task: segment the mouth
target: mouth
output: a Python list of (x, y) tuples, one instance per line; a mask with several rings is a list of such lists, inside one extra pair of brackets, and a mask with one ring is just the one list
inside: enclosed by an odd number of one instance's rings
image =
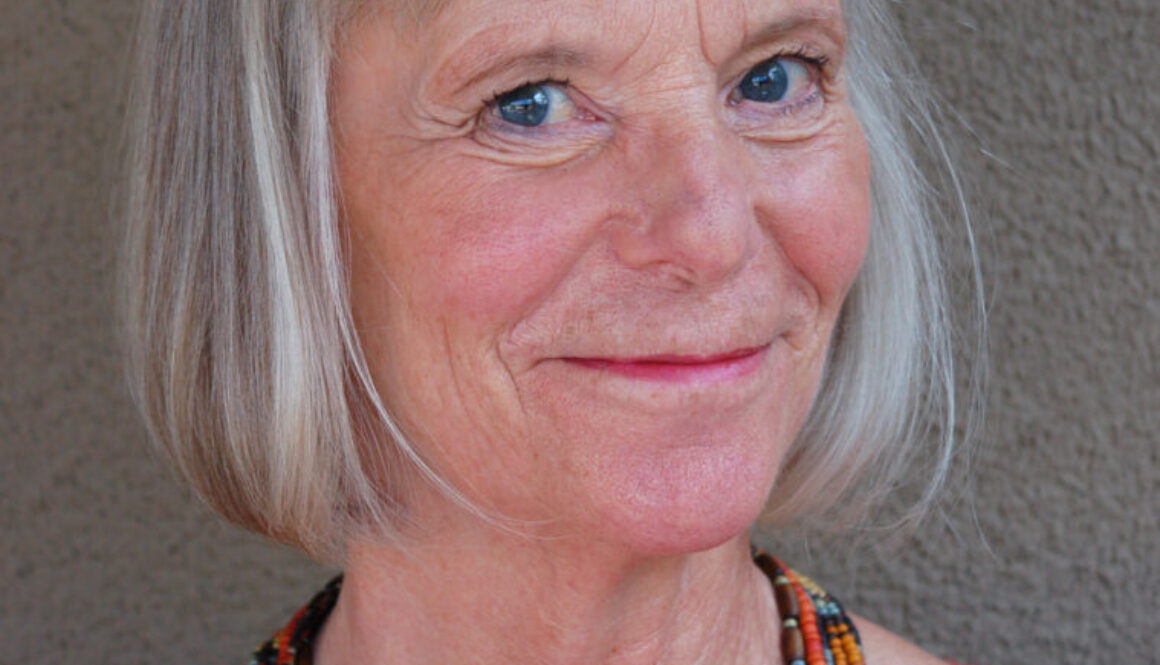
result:
[(663, 354), (635, 357), (575, 357), (563, 358), (566, 362), (589, 370), (606, 372), (633, 379), (660, 382), (701, 384), (721, 382), (740, 377), (755, 371), (761, 364), (769, 349), (769, 344), (756, 347), (741, 348), (714, 355), (695, 355)]

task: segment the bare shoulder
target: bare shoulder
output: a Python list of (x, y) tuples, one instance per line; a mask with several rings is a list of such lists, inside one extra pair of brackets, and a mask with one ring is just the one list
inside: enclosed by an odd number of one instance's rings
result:
[(854, 615), (852, 617), (861, 639), (866, 660), (866, 665), (948, 665), (946, 661), (935, 656), (895, 634), (860, 616)]

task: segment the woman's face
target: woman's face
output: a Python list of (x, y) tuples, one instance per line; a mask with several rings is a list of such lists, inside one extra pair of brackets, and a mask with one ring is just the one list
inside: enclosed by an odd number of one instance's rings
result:
[(440, 12), (416, 22), (393, 17), (388, 7), (359, 21), (340, 44), (332, 90), (333, 122), (345, 223), (351, 236), (353, 309), (377, 386), (417, 448), (474, 502), (518, 519), (551, 520), (551, 530), (661, 554), (713, 546), (741, 532), (756, 517), (815, 394), (836, 316), (863, 257), (869, 221), (868, 160), (860, 126), (850, 108), (841, 74), (845, 34), (838, 0), (454, 0)]

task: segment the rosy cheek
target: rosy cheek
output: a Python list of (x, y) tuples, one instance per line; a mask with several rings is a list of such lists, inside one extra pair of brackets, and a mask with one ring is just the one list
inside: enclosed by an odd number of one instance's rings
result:
[(430, 294), (445, 310), (478, 322), (511, 323), (550, 295), (572, 267), (589, 242), (602, 214), (601, 198), (592, 194), (601, 190), (586, 183), (580, 173), (571, 179), (554, 177), (511, 178), (491, 177), (485, 169), (482, 173), (469, 172), (434, 195), (426, 194), (421, 199), (434, 202), (431, 207), (415, 214), (428, 223), (416, 253), (425, 257), (427, 275), (423, 281), (433, 290)]
[(869, 234), (869, 176), (865, 148), (859, 140), (841, 146), (827, 145), (807, 155), (797, 155), (781, 165), (769, 199), (777, 217), (772, 232), (787, 261), (815, 288), (824, 308), (838, 306), (861, 266)]

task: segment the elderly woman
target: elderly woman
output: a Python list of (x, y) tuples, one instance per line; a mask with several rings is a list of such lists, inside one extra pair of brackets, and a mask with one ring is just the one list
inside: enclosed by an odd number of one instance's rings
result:
[[(824, 528), (865, 511), (925, 436), (933, 413), (953, 433), (953, 383), (931, 212), (903, 127), (928, 127), (929, 118), (877, 0), (521, 0), (383, 1), (168, 0), (149, 4), (143, 22), (132, 118), (126, 298), (132, 380), (153, 435), (191, 485), (229, 520), (342, 565), (346, 571), (254, 656), (258, 663), (668, 663), (927, 663), (940, 661), (865, 621), (850, 617), (818, 586), (749, 545), (749, 527), (760, 517)], [(937, 486), (949, 449), (941, 441), (930, 490)]]

